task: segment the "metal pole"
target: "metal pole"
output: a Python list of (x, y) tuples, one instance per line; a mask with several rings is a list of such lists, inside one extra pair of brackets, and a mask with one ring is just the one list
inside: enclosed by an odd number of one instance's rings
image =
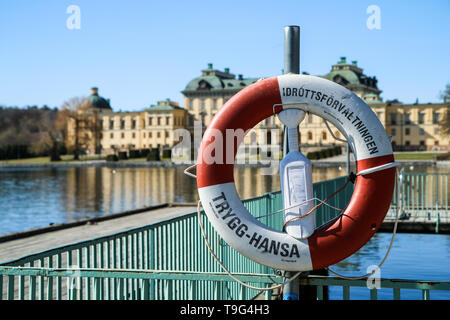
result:
[[(300, 30), (300, 26), (284, 26), (284, 74), (292, 73), (295, 74), (299, 74), (300, 69), (299, 66)], [(298, 278), (284, 285), (283, 292), (283, 300), (299, 300), (299, 282)], [(287, 135), (288, 131), (285, 125), (283, 128), (283, 157), (288, 153), (288, 142)], [(285, 275), (286, 279), (291, 277), (295, 274), (294, 272), (286, 271)]]
[[(295, 74), (300, 74), (300, 65), (299, 61), (300, 57), (300, 50), (299, 52), (300, 44), (300, 26), (285, 26), (284, 29), (284, 74), (292, 73)], [(287, 130), (286, 126), (283, 126), (283, 157), (289, 152), (288, 147)]]
[(285, 26), (284, 29), (284, 73), (286, 74), (288, 73), (299, 74), (300, 70), (300, 63), (299, 65), (300, 54), (299, 50), (300, 46), (300, 41), (299, 43), (300, 35), (300, 26)]

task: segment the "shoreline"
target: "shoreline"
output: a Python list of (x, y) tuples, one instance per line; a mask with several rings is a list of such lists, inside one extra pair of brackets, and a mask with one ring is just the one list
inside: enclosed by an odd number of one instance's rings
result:
[[(183, 162), (161, 161), (126, 161), (109, 162), (105, 160), (89, 160), (91, 161), (67, 162), (41, 163), (0, 163), (0, 168), (60, 168), (83, 167), (145, 167), (163, 167), (167, 168), (178, 167), (187, 167), (195, 164), (195, 162)], [(397, 160), (400, 166), (434, 166), (438, 168), (450, 168), (450, 161), (418, 160)], [(313, 167), (345, 167), (348, 162), (340, 160), (325, 160), (311, 161)], [(259, 163), (235, 163), (235, 167), (248, 167), (261, 168), (270, 167), (270, 165)], [(354, 162), (350, 163), (354, 168)]]

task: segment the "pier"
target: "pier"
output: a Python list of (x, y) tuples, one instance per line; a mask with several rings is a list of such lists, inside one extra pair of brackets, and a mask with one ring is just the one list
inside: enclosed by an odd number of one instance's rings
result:
[[(178, 299), (202, 300), (213, 299), (275, 299), (277, 290), (261, 291), (244, 287), (224, 273), (207, 249), (199, 228), (196, 207), (164, 204), (141, 212), (131, 212), (77, 222), (78, 225), (58, 225), (0, 238), (0, 299), (84, 300), (135, 299), (167, 300)], [(240, 280), (262, 288), (268, 288), (285, 280), (272, 269), (258, 264), (244, 257), (223, 242), (203, 213), (202, 220), (211, 245), (222, 262)], [(376, 300), (383, 289), (391, 290), (393, 299), (401, 299), (403, 289), (412, 289), (419, 292), (424, 300), (431, 299), (430, 291), (450, 291), (450, 282), (389, 279), (382, 278), (381, 291), (377, 288), (367, 289), (369, 298)], [(300, 284), (311, 286), (319, 300), (328, 299), (328, 286), (342, 287), (343, 299), (351, 299), (350, 288), (365, 288), (366, 280), (341, 279), (336, 277), (310, 275), (300, 280)], [(281, 195), (279, 191), (242, 201), (249, 211), (267, 225), (275, 229), (282, 228), (278, 215), (266, 215), (279, 209), (281, 205)], [(397, 232), (412, 232), (403, 226), (424, 225), (429, 232), (441, 232), (448, 227), (448, 221), (442, 214), (438, 231), (430, 215), (429, 221), (409, 216), (408, 221), (400, 220)], [(345, 182), (345, 177), (314, 183), (315, 196), (323, 198)], [(334, 206), (346, 206), (354, 188), (349, 186), (329, 202)], [(315, 215), (320, 224), (334, 217), (329, 208), (322, 206)], [(389, 212), (385, 222), (379, 231), (393, 232), (393, 227)]]
[(193, 212), (196, 208), (195, 204), (187, 205), (165, 203), (156, 206), (93, 218), (71, 223), (62, 224), (39, 228), (17, 233), (0, 236), (0, 263), (12, 260), (35, 253), (70, 244), (85, 241), (104, 236), (121, 232), (141, 226), (168, 220)]

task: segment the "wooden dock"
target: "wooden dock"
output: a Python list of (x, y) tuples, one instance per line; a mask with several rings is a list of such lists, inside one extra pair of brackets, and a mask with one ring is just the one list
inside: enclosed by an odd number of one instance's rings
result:
[(77, 222), (52, 226), (4, 236), (0, 238), (0, 263), (2, 263), (28, 255), (61, 246), (103, 236), (162, 221), (194, 212), (197, 207), (188, 205), (178, 206), (180, 205), (163, 204), (143, 211), (137, 210), (119, 214), (99, 217)]
[[(441, 218), (438, 224), (436, 223), (436, 219), (430, 219), (422, 217), (411, 217), (405, 220), (398, 220), (397, 233), (429, 233), (450, 234), (450, 218)], [(379, 232), (392, 232), (395, 224), (395, 219), (390, 219), (386, 218), (383, 222), (378, 231)]]

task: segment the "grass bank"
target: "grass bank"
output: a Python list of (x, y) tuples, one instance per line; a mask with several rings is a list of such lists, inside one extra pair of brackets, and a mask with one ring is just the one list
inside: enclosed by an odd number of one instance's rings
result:
[[(80, 156), (80, 160), (73, 160), (73, 155), (63, 155), (61, 161), (53, 162), (50, 161), (50, 157), (37, 157), (21, 159), (4, 160), (0, 161), (0, 164), (39, 164), (69, 162), (79, 162), (97, 160), (104, 160), (107, 158), (104, 156)], [(413, 161), (436, 160), (436, 156), (443, 153), (427, 152), (395, 152), (394, 155), (395, 160)], [(124, 160), (120, 160), (120, 162), (145, 162), (147, 158), (143, 157), (144, 158), (135, 158)], [(166, 158), (162, 158), (161, 161), (169, 161), (172, 159)], [(281, 155), (280, 160), (283, 159)]]
[(59, 161), (51, 162), (49, 157), (36, 157), (20, 159), (2, 160), (1, 159), (0, 164), (39, 164), (50, 163), (71, 162), (89, 161), (96, 160), (103, 160), (106, 158), (103, 156), (80, 156), (80, 160), (73, 160), (73, 155), (65, 155), (61, 156), (61, 158), (63, 160)]
[(394, 156), (395, 160), (407, 160), (412, 161), (416, 160), (420, 161), (427, 160), (436, 160), (436, 156), (441, 154), (443, 153), (425, 152), (397, 152), (399, 153), (394, 153)]

